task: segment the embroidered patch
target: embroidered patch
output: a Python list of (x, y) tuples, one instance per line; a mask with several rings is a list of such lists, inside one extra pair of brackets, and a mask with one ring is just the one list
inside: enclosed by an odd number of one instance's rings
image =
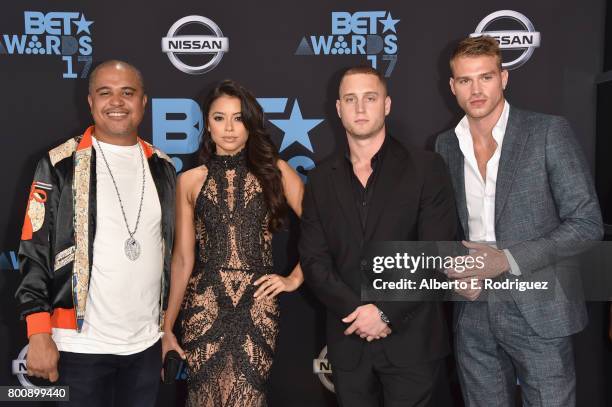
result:
[(75, 150), (77, 146), (77, 142), (75, 139), (71, 139), (56, 147), (49, 151), (49, 158), (53, 167), (60, 161), (68, 157), (70, 157)]
[(77, 151), (75, 158), (76, 159), (75, 166), (73, 184), (73, 199), (74, 211), (75, 255), (73, 269), (73, 298), (76, 311), (77, 323), (84, 318), (89, 282), (89, 206), (90, 180), (91, 156), (91, 148), (87, 148)]
[(56, 271), (73, 261), (75, 256), (75, 246), (72, 246), (58, 253), (55, 258), (54, 271)]
[(45, 204), (47, 200), (47, 191), (52, 190), (52, 186), (53, 185), (38, 181), (34, 181), (31, 187), (22, 233), (21, 240), (31, 240), (34, 232), (36, 232), (41, 229), (44, 223), (45, 215)]

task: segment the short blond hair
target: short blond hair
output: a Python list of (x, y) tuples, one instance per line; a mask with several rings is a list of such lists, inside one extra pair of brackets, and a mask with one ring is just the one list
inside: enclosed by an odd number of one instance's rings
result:
[(484, 36), (470, 37), (465, 39), (458, 43), (452, 54), (449, 62), (451, 71), (452, 74), (453, 70), (453, 63), (457, 58), (464, 57), (492, 56), (496, 58), (498, 63), (498, 67), (501, 72), (502, 68), (502, 60), (501, 51), (497, 40), (490, 36), (482, 35)]

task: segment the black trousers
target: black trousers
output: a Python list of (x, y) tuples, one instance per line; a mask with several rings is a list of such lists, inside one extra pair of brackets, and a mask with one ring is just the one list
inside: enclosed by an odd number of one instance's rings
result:
[(69, 386), (70, 402), (61, 404), (62, 406), (89, 407), (150, 407), (155, 405), (160, 379), (160, 372), (162, 367), (161, 354), (161, 340), (154, 345), (141, 352), (135, 354), (122, 356), (109, 354), (89, 354), (66, 352), (60, 352), (59, 367), (59, 381), (58, 385)]
[(388, 358), (385, 353), (381, 342), (374, 341), (365, 345), (361, 356), (361, 360), (356, 369), (348, 371), (340, 369), (332, 365), (333, 376), (336, 394), (341, 407), (376, 407), (380, 406), (389, 407), (424, 407), (430, 405), (433, 388), (439, 372), (442, 360), (408, 366), (396, 366)]

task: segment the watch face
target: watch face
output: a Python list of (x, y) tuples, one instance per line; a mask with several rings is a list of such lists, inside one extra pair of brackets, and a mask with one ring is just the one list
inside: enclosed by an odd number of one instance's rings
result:
[(379, 315), (382, 321), (388, 324), (390, 323), (390, 322), (387, 316), (386, 316), (382, 310), (379, 310)]

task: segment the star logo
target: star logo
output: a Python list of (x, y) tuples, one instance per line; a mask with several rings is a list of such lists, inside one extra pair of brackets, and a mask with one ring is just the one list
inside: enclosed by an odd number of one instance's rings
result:
[(74, 21), (72, 22), (77, 26), (77, 30), (76, 35), (77, 35), (82, 32), (86, 32), (86, 33), (91, 35), (90, 28), (89, 28), (92, 23), (93, 25), (93, 21), (88, 21), (85, 19), (84, 12), (81, 16), (80, 20)]
[(283, 131), (284, 133), (283, 139), (279, 151), (281, 152), (296, 142), (300, 144), (313, 153), (313, 149), (308, 132), (321, 123), (325, 119), (304, 119), (301, 112), (297, 99), (295, 99), (289, 119), (280, 119), (268, 120), (274, 125)]
[(382, 33), (383, 32), (384, 33), (390, 30), (395, 33), (397, 33), (395, 25), (401, 20), (397, 19), (393, 19), (391, 15), (391, 12), (388, 12), (386, 19), (382, 20), (378, 20), (384, 25)]

